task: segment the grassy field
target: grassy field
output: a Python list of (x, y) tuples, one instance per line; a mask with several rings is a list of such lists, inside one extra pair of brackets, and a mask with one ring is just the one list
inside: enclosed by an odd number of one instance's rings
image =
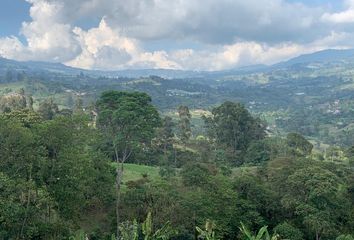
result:
[[(159, 168), (150, 166), (133, 164), (124, 164), (124, 169), (123, 182), (125, 183), (131, 181), (135, 181), (142, 178), (144, 176), (142, 175), (147, 175), (148, 178), (152, 180), (159, 178)], [(116, 164), (112, 165), (115, 166), (115, 165)]]

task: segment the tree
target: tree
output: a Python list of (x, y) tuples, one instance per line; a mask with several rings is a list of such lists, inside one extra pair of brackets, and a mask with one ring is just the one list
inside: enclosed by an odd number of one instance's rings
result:
[(26, 128), (12, 119), (11, 121), (1, 119), (0, 130), (0, 227), (0, 239), (31, 239), (35, 238), (36, 234), (44, 236), (50, 232), (51, 228), (60, 221), (60, 218), (53, 218), (48, 221), (49, 216), (53, 211), (55, 205), (51, 198), (47, 188), (43, 187), (41, 170), (45, 162), (45, 152), (42, 146), (36, 141), (37, 137), (29, 128)]
[(289, 176), (286, 182), (287, 186), (285, 190), (285, 193), (281, 201), (283, 205), (287, 210), (292, 212), (301, 219), (303, 225), (308, 227), (310, 231), (309, 233), (311, 237), (315, 237), (316, 240), (320, 240), (324, 236), (334, 237), (340, 228), (340, 219), (346, 218), (346, 210), (350, 204), (343, 196), (345, 193), (340, 185), (341, 183), (340, 179), (334, 173), (313, 164), (311, 166), (299, 169)]
[(283, 223), (278, 225), (272, 230), (278, 234), (284, 239), (298, 240), (302, 240), (303, 238), (303, 233), (298, 229), (290, 224), (286, 222)]
[(191, 130), (191, 125), (190, 121), (191, 119), (191, 115), (188, 107), (186, 106), (179, 106), (178, 108), (179, 122), (180, 138), (183, 144), (186, 145), (186, 144), (190, 138), (192, 133)]
[(83, 100), (79, 95), (76, 99), (74, 109), (74, 113), (79, 114), (83, 113)]
[(354, 237), (351, 235), (340, 235), (340, 236), (335, 239), (337, 240), (354, 240)]
[(113, 177), (110, 172), (109, 160), (99, 151), (95, 149), (94, 142), (97, 141), (96, 130), (89, 127), (87, 119), (82, 116), (67, 117), (59, 116), (54, 119), (44, 122), (35, 128), (38, 136), (40, 146), (46, 150), (47, 159), (41, 167), (42, 174), (41, 178), (52, 197), (57, 202), (60, 207), (58, 211), (60, 215), (67, 220), (76, 221), (82, 212), (84, 208), (90, 204), (92, 199), (95, 199), (95, 205), (102, 204), (105, 198), (112, 195)]
[(38, 113), (44, 118), (42, 119), (48, 120), (52, 120), (55, 116), (55, 115), (59, 113), (59, 109), (58, 105), (54, 102), (53, 98), (48, 98), (50, 99), (47, 99), (39, 105)]
[(27, 106), (28, 104), (28, 109), (32, 111), (33, 111), (34, 107), (33, 109), (34, 100), (32, 96), (28, 96), (28, 101), (26, 102), (28, 102)]
[(22, 124), (22, 125), (26, 127), (30, 127), (34, 125), (35, 124), (40, 123), (42, 120), (41, 116), (37, 113), (31, 110), (27, 109), (23, 109), (21, 110), (14, 110), (8, 113), (4, 113), (2, 117), (2, 118), (18, 122)]
[(23, 89), (19, 89), (21, 90), (17, 93), (13, 93), (5, 95), (0, 98), (0, 112), (9, 112), (13, 110), (18, 110), (25, 109), (27, 105), (27, 102), (25, 94)]
[(264, 138), (266, 134), (264, 124), (257, 118), (253, 117), (241, 103), (225, 102), (221, 106), (217, 107), (212, 110), (212, 116), (208, 117), (204, 117), (204, 119), (208, 134), (210, 139), (214, 139), (219, 147), (230, 149), (234, 157), (245, 152), (252, 141), (256, 141)]
[[(174, 173), (173, 165), (169, 160), (170, 160), (171, 153), (170, 155), (172, 149), (173, 151), (174, 135), (174, 130), (175, 124), (172, 119), (171, 117), (167, 116), (162, 120), (162, 126), (158, 130), (157, 137), (155, 140), (158, 146), (158, 148), (162, 150), (163, 154), (163, 159), (161, 163), (160, 174), (161, 176), (168, 177), (175, 174)], [(176, 165), (176, 161), (175, 163), (174, 165)]]
[(265, 140), (251, 142), (247, 150), (245, 156), (245, 163), (257, 165), (261, 165), (270, 160), (271, 150), (271, 146), (269, 141), (266, 141), (269, 139), (263, 139)]
[(117, 234), (117, 239), (119, 239), (119, 226), (120, 220), (119, 216), (121, 182), (123, 177), (124, 163), (128, 160), (135, 148), (149, 144), (155, 133), (155, 128), (159, 126), (160, 122), (159, 114), (156, 109), (151, 103), (151, 99), (147, 94), (143, 93), (133, 92), (133, 93), (113, 91), (109, 91), (103, 93), (97, 102), (98, 118), (97, 126), (102, 132), (108, 141), (113, 151), (113, 157), (116, 163), (116, 218), (117, 224), (116, 228)]
[(174, 130), (175, 124), (172, 119), (171, 117), (166, 116), (166, 117), (162, 119), (162, 124), (161, 128), (158, 129), (157, 138), (158, 143), (162, 149), (162, 150), (164, 154), (165, 161), (167, 161), (167, 151), (173, 147)]
[(289, 133), (287, 136), (286, 140), (287, 144), (291, 149), (294, 155), (303, 156), (307, 156), (311, 154), (313, 147), (313, 145), (301, 135), (297, 133)]

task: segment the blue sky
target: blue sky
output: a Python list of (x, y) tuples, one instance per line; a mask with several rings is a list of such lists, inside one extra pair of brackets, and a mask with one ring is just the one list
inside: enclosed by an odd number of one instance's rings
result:
[(29, 15), (30, 4), (22, 0), (1, 0), (0, 5), (0, 36), (17, 35), (18, 35), (23, 21), (30, 21), (31, 19)]
[(329, 48), (352, 48), (354, 43), (354, 0), (189, 0), (128, 0), (4, 0), (0, 0), (0, 56), (18, 60), (34, 60), (60, 62), (71, 66), (92, 69), (157, 68), (189, 69), (196, 70), (217, 70), (255, 64), (270, 64), (302, 54)]

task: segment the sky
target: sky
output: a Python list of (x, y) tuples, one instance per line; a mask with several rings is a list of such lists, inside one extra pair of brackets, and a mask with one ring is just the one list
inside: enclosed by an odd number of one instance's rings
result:
[(191, 70), (221, 70), (259, 64), (272, 64), (303, 54), (328, 49), (343, 49), (354, 48), (354, 0), (176, 0), (0, 0), (0, 57), (22, 61), (32, 60), (63, 63), (69, 66), (88, 69), (112, 70), (157, 68)]

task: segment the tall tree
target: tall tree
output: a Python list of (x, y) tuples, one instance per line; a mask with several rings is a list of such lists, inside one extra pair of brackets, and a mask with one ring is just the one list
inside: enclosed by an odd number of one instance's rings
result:
[(84, 109), (83, 111), (83, 99), (79, 96), (78, 95), (75, 101), (74, 112), (74, 113), (79, 114), (83, 113)]
[(29, 110), (33, 111), (34, 107), (33, 109), (34, 101), (34, 100), (32, 96), (30, 96), (32, 95), (28, 96), (27, 106)]
[(212, 110), (212, 116), (208, 117), (204, 117), (204, 119), (209, 137), (215, 140), (216, 144), (227, 149), (231, 150), (234, 156), (246, 151), (252, 141), (263, 139), (266, 136), (264, 124), (258, 118), (254, 118), (241, 103), (225, 102), (221, 106), (217, 107)]
[(191, 119), (191, 115), (188, 107), (186, 106), (179, 106), (178, 111), (179, 119), (179, 123), (180, 137), (183, 144), (185, 145), (190, 138), (191, 136), (191, 122), (190, 124)]
[(341, 219), (345, 219), (349, 213), (347, 210), (351, 204), (345, 198), (346, 190), (341, 187), (342, 181), (337, 175), (326, 169), (316, 166), (314, 161), (311, 166), (300, 169), (291, 174), (286, 181), (286, 187), (284, 190), (283, 197), (281, 201), (283, 205), (289, 212), (293, 212), (303, 224), (304, 228), (309, 230), (309, 237), (321, 240), (324, 236), (328, 239), (334, 239), (333, 237), (337, 235), (342, 226)]
[(103, 93), (97, 103), (98, 117), (97, 127), (102, 131), (112, 148), (114, 153), (114, 159), (116, 163), (116, 216), (117, 224), (116, 229), (117, 239), (119, 239), (119, 231), (120, 215), (119, 211), (121, 182), (123, 176), (124, 164), (129, 158), (136, 147), (145, 145), (150, 143), (155, 133), (155, 128), (159, 126), (160, 122), (159, 114), (155, 107), (151, 103), (151, 99), (147, 94), (143, 93), (133, 92), (133, 93), (113, 91), (109, 91)]
[(39, 105), (39, 107), (38, 111), (45, 120), (49, 120), (53, 119), (56, 114), (58, 114), (59, 110), (59, 109), (58, 105), (54, 102), (53, 98), (51, 98), (46, 100)]
[(166, 116), (162, 121), (162, 126), (159, 130), (158, 132), (158, 136), (160, 144), (160, 147), (162, 144), (162, 147), (165, 159), (166, 161), (167, 155), (167, 150), (171, 148), (173, 144), (174, 132), (175, 123), (173, 121), (171, 117)]

